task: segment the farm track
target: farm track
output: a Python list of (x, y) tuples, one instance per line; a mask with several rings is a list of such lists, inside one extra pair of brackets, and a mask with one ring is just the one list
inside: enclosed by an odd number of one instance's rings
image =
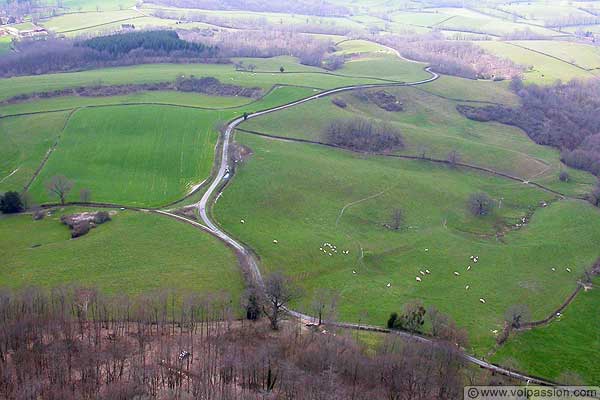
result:
[[(186, 217), (155, 208), (134, 207), (108, 203), (69, 203), (65, 205), (83, 206), (99, 208), (118, 208), (141, 212), (154, 213), (186, 223), (204, 231), (219, 239), (236, 252), (246, 278), (249, 282), (264, 290), (264, 281), (255, 256), (252, 251), (222, 230), (210, 214), (210, 207), (230, 180), (230, 176), (224, 179), (229, 173), (229, 147), (236, 129), (241, 130), (236, 127), (246, 120), (283, 110), (315, 100), (340, 93), (364, 89), (403, 86), (416, 86), (431, 82), (439, 78), (438, 74), (428, 68), (424, 68), (432, 77), (416, 82), (404, 82), (355, 85), (326, 90), (306, 98), (250, 114), (247, 118), (239, 117), (229, 122), (223, 132), (220, 150), (220, 157), (215, 158), (218, 168), (211, 183), (199, 202), (193, 205), (197, 208), (203, 224)], [(537, 377), (530, 376), (506, 369), (470, 355), (463, 353), (463, 357), (466, 361), (499, 374), (530, 383), (553, 386), (557, 384)], [(375, 326), (341, 322), (331, 324), (340, 328), (376, 332), (399, 335), (405, 339), (427, 343), (434, 343), (434, 339), (406, 332), (391, 330)], [(459, 163), (455, 165), (501, 176), (522, 183), (530, 184), (565, 198), (563, 194), (538, 184), (489, 169), (467, 164)], [(424, 160), (436, 163), (448, 164), (448, 160), (438, 160), (414, 156), (386, 155), (392, 157), (419, 160)], [(292, 316), (306, 322), (314, 322), (314, 318), (290, 309), (285, 310)], [(301, 142), (305, 142), (333, 147), (337, 147), (330, 144), (314, 142), (308, 140), (272, 137), (276, 139)], [(52, 151), (49, 152), (28, 185), (27, 189), (44, 166)], [(71, 115), (81, 108), (73, 108), (65, 123), (65, 127)], [(64, 206), (59, 204), (46, 204), (46, 208), (59, 207)], [(391, 49), (399, 57), (403, 59), (397, 50)], [(184, 197), (187, 198), (198, 191), (195, 191)], [(56, 147), (57, 141), (52, 149)]]

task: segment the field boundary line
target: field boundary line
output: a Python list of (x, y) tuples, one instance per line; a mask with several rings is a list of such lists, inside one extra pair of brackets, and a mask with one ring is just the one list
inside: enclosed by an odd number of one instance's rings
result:
[[(359, 154), (397, 158), (412, 160), (419, 160), (448, 165), (452, 165), (451, 161), (426, 157), (396, 154), (363, 152), (347, 149), (333, 144), (305, 139), (283, 137), (245, 129), (236, 127), (235, 129), (241, 132), (274, 139), (303, 143), (325, 146), (350, 152)], [(454, 165), (495, 175), (521, 183), (531, 185), (564, 198), (570, 198), (580, 200), (582, 198), (573, 197), (569, 196), (538, 183), (529, 181), (522, 178), (488, 168), (466, 163), (459, 162)]]
[(65, 131), (68, 124), (72, 117), (79, 109), (72, 109), (70, 113), (66, 117), (63, 126), (61, 130), (57, 136), (54, 142), (46, 153), (38, 167), (30, 179), (26, 184), (23, 189), (23, 193), (26, 193), (30, 188), (33, 183), (47, 163), (50, 157), (58, 145), (61, 138)]
[(128, 18), (121, 19), (108, 22), (94, 25), (81, 28), (67, 30), (61, 31), (56, 31), (57, 34), (62, 34), (75, 32), (100, 27), (116, 23), (134, 20), (142, 18), (146, 18), (145, 16), (141, 15), (139, 16), (135, 16)]
[(534, 53), (548, 57), (554, 59), (558, 61), (572, 66), (580, 70), (591, 74), (595, 76), (591, 71), (594, 69), (587, 69), (579, 65), (565, 60), (556, 56), (551, 55), (538, 50), (532, 49), (528, 47), (521, 45), (508, 41), (505, 42), (505, 43), (524, 50), (530, 51)]

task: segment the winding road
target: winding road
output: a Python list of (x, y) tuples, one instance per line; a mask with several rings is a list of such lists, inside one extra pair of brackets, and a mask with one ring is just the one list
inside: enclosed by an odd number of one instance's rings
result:
[[(428, 79), (409, 83), (356, 85), (327, 90), (306, 98), (283, 105), (251, 114), (246, 117), (240, 117), (228, 123), (224, 132), (219, 168), (213, 180), (201, 199), (196, 205), (201, 219), (204, 224), (203, 227), (234, 249), (247, 265), (250, 280), (259, 287), (264, 288), (264, 281), (257, 262), (255, 258), (250, 251), (220, 228), (210, 215), (210, 208), (214, 202), (215, 196), (230, 177), (229, 162), (229, 150), (235, 128), (246, 120), (282, 110), (288, 109), (314, 100), (344, 92), (372, 88), (398, 86), (415, 86), (434, 81), (439, 78), (438, 74), (432, 71), (428, 67), (424, 69), (431, 75)], [(463, 356), (466, 361), (500, 374), (529, 383), (544, 385), (556, 385), (554, 383), (538, 378), (528, 376), (495, 365), (467, 354), (463, 352)], [(347, 323), (335, 323), (336, 326), (343, 328), (396, 334), (411, 340), (429, 343), (434, 342), (432, 339), (405, 332), (393, 331), (379, 327), (366, 325)], [(314, 322), (314, 318), (296, 311), (287, 309), (288, 314), (307, 322)], [(396, 55), (402, 58), (398, 52), (392, 49)]]

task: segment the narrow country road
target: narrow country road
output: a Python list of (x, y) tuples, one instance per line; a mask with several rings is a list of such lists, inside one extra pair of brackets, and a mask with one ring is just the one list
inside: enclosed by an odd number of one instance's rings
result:
[[(223, 143), (219, 168), (213, 180), (201, 199), (196, 205), (201, 219), (205, 227), (224, 242), (234, 248), (247, 264), (251, 280), (259, 287), (264, 288), (264, 281), (257, 262), (253, 255), (241, 244), (217, 226), (210, 216), (209, 209), (214, 203), (213, 196), (225, 181), (225, 177), (229, 178), (229, 150), (234, 130), (244, 121), (244, 117), (240, 117), (228, 123), (223, 134)], [(303, 99), (248, 115), (247, 120), (271, 113), (287, 109), (318, 99), (340, 93), (356, 90), (381, 87), (406, 86), (412, 86), (421, 85), (438, 79), (439, 75), (428, 68), (424, 68), (432, 77), (417, 82), (390, 84), (369, 84), (348, 86), (324, 91)], [(529, 383), (544, 385), (555, 385), (553, 383), (505, 369), (467, 354), (463, 353), (463, 357), (466, 361), (500, 374)], [(335, 323), (339, 328), (354, 329), (397, 334), (411, 340), (426, 342), (432, 342), (432, 339), (404, 332), (391, 331), (380, 327), (348, 323)], [(313, 317), (288, 309), (288, 314), (307, 322), (314, 321)], [(402, 58), (397, 50), (389, 49)]]

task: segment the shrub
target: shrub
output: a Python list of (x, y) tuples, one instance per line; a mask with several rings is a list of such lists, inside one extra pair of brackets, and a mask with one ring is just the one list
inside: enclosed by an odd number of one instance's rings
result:
[(86, 234), (90, 231), (91, 227), (90, 223), (87, 221), (76, 222), (72, 227), (71, 234), (71, 238), (75, 238), (80, 237)]
[(339, 98), (333, 98), (331, 101), (334, 105), (340, 108), (345, 108), (347, 107), (347, 103), (343, 100)]
[(17, 213), (23, 210), (24, 206), (23, 202), (19, 193), (12, 191), (8, 191), (4, 195), (0, 197), (0, 212), (7, 214), (13, 213)]
[(99, 225), (111, 220), (109, 213), (105, 211), (100, 211), (96, 213), (94, 217), (94, 223), (98, 225)]
[(562, 182), (568, 182), (570, 180), (570, 176), (568, 172), (564, 171), (562, 171), (559, 175), (559, 180)]

